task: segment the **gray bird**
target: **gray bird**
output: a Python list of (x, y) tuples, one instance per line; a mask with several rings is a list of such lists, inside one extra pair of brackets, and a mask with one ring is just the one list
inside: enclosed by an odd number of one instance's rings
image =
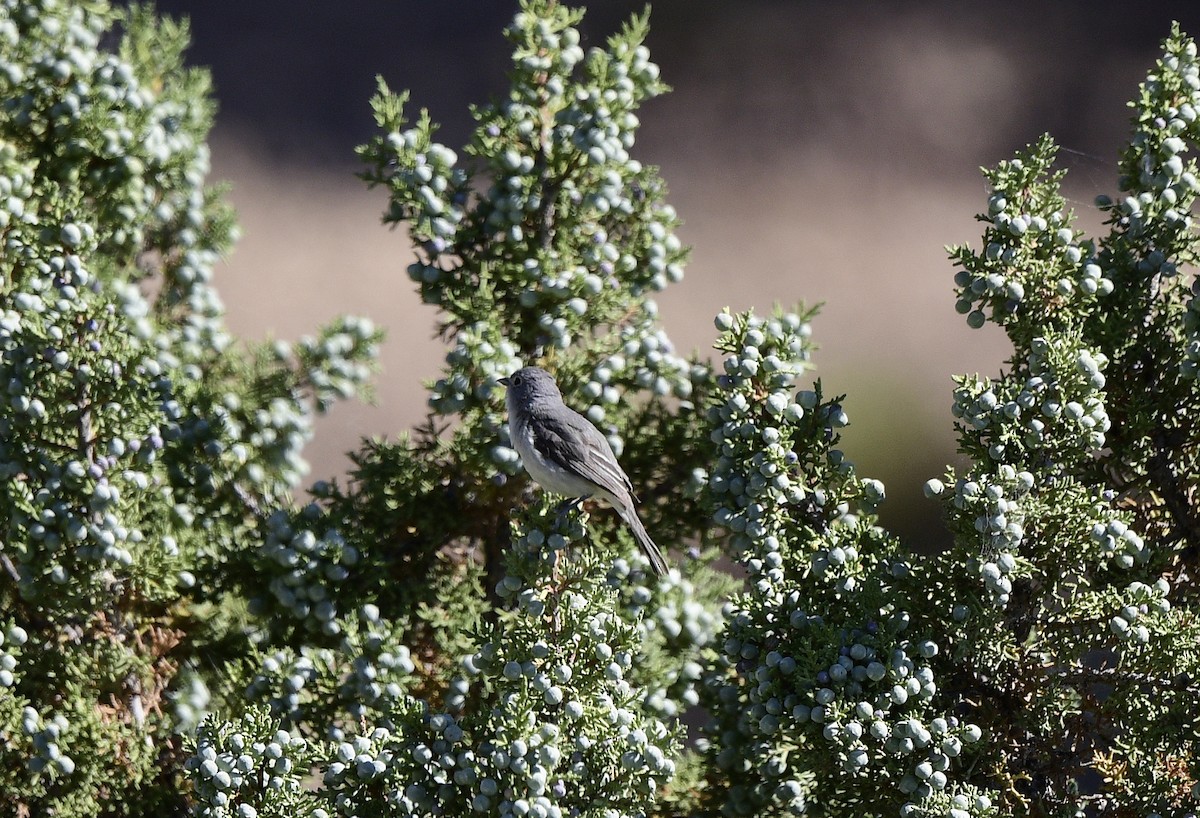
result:
[(631, 530), (658, 576), (667, 574), (668, 566), (660, 550), (647, 533), (635, 509), (632, 484), (620, 466), (605, 436), (585, 417), (565, 405), (560, 391), (552, 375), (538, 367), (525, 367), (499, 382), (507, 387), (506, 401), (509, 417), (510, 438), (530, 476), (545, 490), (569, 498), (597, 497), (613, 507)]

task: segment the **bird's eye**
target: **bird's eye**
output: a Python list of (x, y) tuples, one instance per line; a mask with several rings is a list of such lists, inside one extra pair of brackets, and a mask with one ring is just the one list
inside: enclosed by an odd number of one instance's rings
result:
[(511, 377), (510, 381), (512, 385), (517, 386), (521, 385), (523, 378), (518, 374), (516, 374)]

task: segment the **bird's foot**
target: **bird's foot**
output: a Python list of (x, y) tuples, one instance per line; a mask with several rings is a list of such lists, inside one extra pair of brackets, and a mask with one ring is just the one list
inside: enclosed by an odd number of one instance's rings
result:
[(580, 509), (583, 503), (587, 498), (585, 497), (577, 497), (575, 498), (569, 498), (560, 503), (556, 510), (556, 523), (559, 527), (563, 527), (564, 520), (569, 512)]

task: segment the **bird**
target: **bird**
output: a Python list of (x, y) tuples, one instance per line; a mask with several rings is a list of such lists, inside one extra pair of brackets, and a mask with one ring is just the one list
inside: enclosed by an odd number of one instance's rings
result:
[(636, 510), (632, 483), (620, 466), (606, 436), (584, 416), (567, 406), (553, 376), (541, 367), (527, 366), (498, 381), (505, 386), (510, 438), (528, 474), (547, 492), (578, 500), (594, 497), (613, 507), (630, 530), (658, 576), (667, 575), (668, 565), (659, 548), (648, 534)]

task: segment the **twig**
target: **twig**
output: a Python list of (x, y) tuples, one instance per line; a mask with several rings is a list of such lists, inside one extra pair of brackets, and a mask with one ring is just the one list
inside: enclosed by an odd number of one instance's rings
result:
[(1050, 675), (1057, 679), (1071, 683), (1102, 683), (1116, 685), (1127, 683), (1152, 686), (1161, 689), (1169, 689), (1188, 693), (1193, 696), (1200, 697), (1200, 686), (1185, 674), (1180, 674), (1173, 678), (1162, 677), (1142, 672), (1114, 667), (1100, 668), (1086, 668), (1075, 668), (1048, 669)]
[(0, 553), (0, 563), (16, 584), (21, 584), (22, 578), (20, 573), (6, 553)]

